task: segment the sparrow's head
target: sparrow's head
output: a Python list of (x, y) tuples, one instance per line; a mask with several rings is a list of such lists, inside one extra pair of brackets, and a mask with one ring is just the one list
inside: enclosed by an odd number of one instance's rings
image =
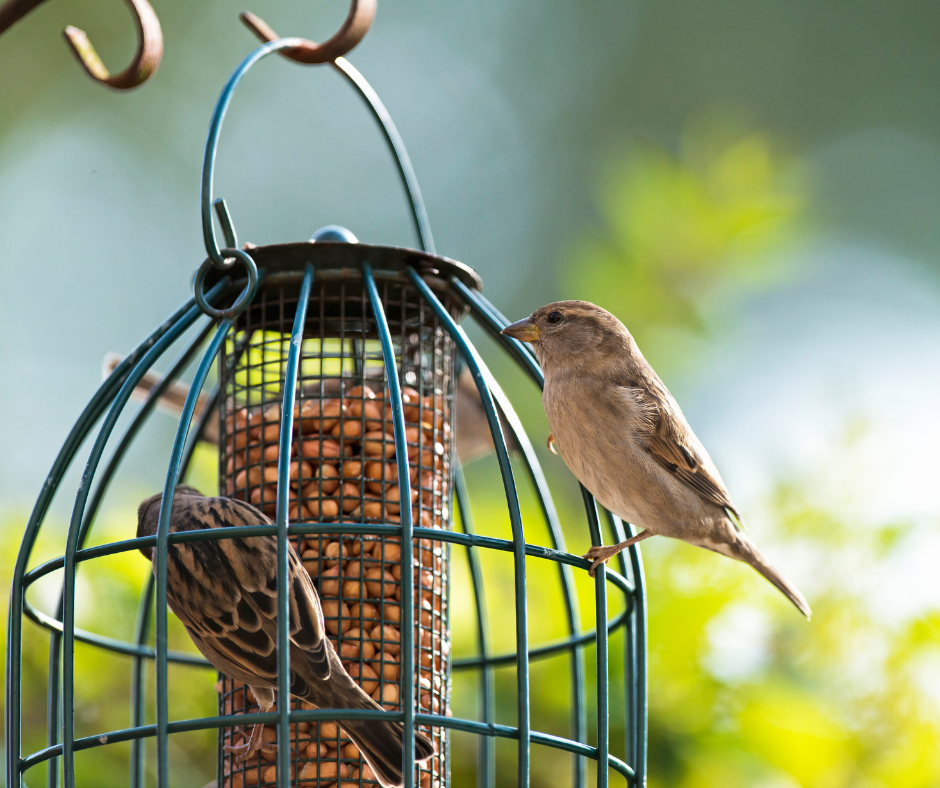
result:
[(615, 358), (622, 357), (628, 353), (633, 342), (625, 326), (611, 313), (589, 302), (572, 300), (551, 303), (536, 310), (529, 317), (507, 326), (501, 333), (532, 344), (538, 358), (543, 367), (568, 366), (584, 363), (596, 365), (609, 355)]
[[(159, 512), (163, 494), (160, 492), (144, 500), (140, 505), (138, 511), (138, 524), (136, 536), (139, 538), (156, 534), (157, 529)], [(188, 485), (178, 485), (175, 490), (174, 497), (189, 496), (204, 497), (200, 491)], [(140, 550), (148, 559), (152, 559), (152, 548), (143, 546)]]

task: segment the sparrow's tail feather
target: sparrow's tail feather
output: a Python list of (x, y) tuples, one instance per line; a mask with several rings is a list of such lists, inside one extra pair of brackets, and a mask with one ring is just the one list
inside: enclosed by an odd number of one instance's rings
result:
[[(400, 788), (403, 784), (402, 764), (403, 746), (403, 727), (400, 723), (380, 720), (340, 720), (340, 725), (362, 754), (383, 788)], [(334, 675), (331, 679), (333, 696), (331, 705), (336, 708), (355, 708), (383, 711), (381, 707), (347, 677), (348, 687), (336, 686), (343, 683), (340, 676)], [(415, 732), (415, 757), (417, 762), (426, 761), (434, 755), (433, 743), (423, 734)]]
[[(398, 723), (360, 720), (354, 721), (341, 721), (341, 725), (360, 751), (381, 784), (385, 788), (400, 788), (403, 784), (402, 764), (403, 746), (403, 727)], [(415, 734), (415, 757), (418, 762), (424, 761), (432, 757), (434, 753), (433, 746), (430, 740), (419, 732)]]
[(799, 590), (780, 573), (742, 532), (737, 532), (735, 541), (729, 545), (733, 558), (748, 564), (785, 595), (806, 618), (810, 620), (812, 613), (811, 608)]

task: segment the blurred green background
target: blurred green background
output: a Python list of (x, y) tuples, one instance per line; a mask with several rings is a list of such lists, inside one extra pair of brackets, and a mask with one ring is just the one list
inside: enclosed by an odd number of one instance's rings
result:
[[(656, 788), (926, 788), (940, 785), (940, 505), (937, 493), (940, 359), (940, 8), (931, 3), (743, 2), (735, 0), (439, 2), (382, 2), (372, 31), (350, 58), (382, 96), (405, 139), (423, 189), (439, 252), (477, 268), (495, 305), (514, 319), (555, 298), (591, 299), (616, 313), (633, 332), (715, 459), (758, 544), (806, 594), (816, 614), (809, 625), (751, 570), (703, 551), (663, 540), (644, 542), (650, 614), (650, 785)], [(28, 511), (68, 430), (97, 386), (105, 351), (127, 352), (189, 295), (191, 273), (203, 257), (197, 189), (203, 142), (213, 103), (226, 77), (255, 43), (236, 20), (242, 5), (226, 0), (156, 3), (167, 45), (157, 76), (137, 91), (120, 96), (88, 81), (58, 33), (67, 23), (84, 27), (111, 69), (123, 68), (135, 49), (132, 21), (122, 3), (50, 0), (0, 38), (0, 235), (4, 253), (0, 305), (0, 588), (4, 594)], [(216, 192), (227, 198), (241, 238), (258, 244), (305, 239), (324, 223), (345, 224), (367, 243), (414, 244), (395, 173), (370, 118), (337, 74), (269, 59), (250, 75), (237, 95), (222, 137)], [(131, 536), (136, 504), (162, 484), (175, 422), (159, 413), (135, 443), (94, 528), (93, 543)], [(79, 578), (80, 626), (124, 638), (130, 631), (146, 561), (135, 556), (98, 562)], [(78, 650), (78, 735), (126, 726), (127, 665)], [(323, 40), (337, 29), (348, 9), (338, 0), (252, 6), (280, 32)], [(533, 666), (533, 726), (565, 735), (567, 668), (560, 659)], [(46, 637), (28, 624), (25, 668), (27, 751), (44, 744)], [(548, 431), (537, 393), (486, 338), (473, 333), (541, 450)], [(491, 536), (509, 533), (495, 465), (486, 459), (468, 468), (477, 528)], [(532, 638), (536, 644), (562, 635), (554, 574), (530, 559)], [(572, 552), (587, 548), (587, 534), (576, 486), (560, 459), (543, 452)], [(213, 776), (214, 739), (205, 735), (173, 740), (174, 785), (199, 787)], [(214, 678), (205, 672), (175, 668), (171, 714), (177, 718), (211, 713)], [(509, 556), (484, 556), (498, 648), (511, 647)], [(114, 745), (78, 755), (81, 785), (126, 785), (126, 747)], [(60, 554), (78, 474), (73, 469), (53, 507), (36, 560)], [(555, 788), (568, 776), (569, 756), (539, 749), (533, 759), (533, 785)], [(454, 785), (472, 786), (473, 740), (454, 736)], [(472, 651), (471, 610), (458, 594), (454, 632), (457, 654)], [(499, 674), (500, 722), (513, 722), (513, 673)], [(474, 714), (471, 679), (455, 677), (455, 714)], [(500, 741), (499, 785), (513, 785), (514, 745)], [(527, 538), (547, 541), (531, 496), (524, 490)], [(31, 592), (43, 610), (55, 605), (57, 577)], [(211, 487), (213, 457), (203, 451), (194, 473)], [(591, 586), (579, 576), (585, 622), (593, 617)], [(455, 551), (456, 583), (466, 583), (465, 559)], [(620, 722), (615, 718), (613, 753), (623, 755)], [(45, 784), (40, 768), (26, 782)]]

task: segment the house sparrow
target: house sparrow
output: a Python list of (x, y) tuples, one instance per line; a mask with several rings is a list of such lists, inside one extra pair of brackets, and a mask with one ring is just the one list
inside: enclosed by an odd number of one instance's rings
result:
[[(167, 601), (204, 657), (223, 674), (248, 685), (265, 713), (273, 707), (277, 685), (276, 560), (278, 547), (274, 535), (170, 544), (167, 565)], [(319, 597), (294, 548), (289, 545), (290, 642), (290, 694), (321, 708), (382, 709), (351, 679), (326, 635)], [(226, 497), (208, 498), (190, 486), (179, 485), (175, 491), (169, 525), (170, 532), (267, 524), (272, 521), (252, 505)], [(380, 783), (387, 788), (402, 785), (403, 725), (379, 720), (346, 720), (341, 725), (362, 753)], [(156, 534), (162, 492), (147, 499), (139, 507), (137, 537)], [(241, 763), (262, 747), (262, 725), (255, 725), (247, 744), (229, 749)], [(415, 746), (417, 761), (428, 760), (434, 753), (431, 741), (417, 732)], [(141, 548), (141, 552), (152, 561), (152, 548)]]
[(781, 591), (808, 619), (812, 611), (801, 593), (775, 569), (743, 532), (743, 520), (734, 506), (713, 462), (692, 431), (675, 400), (643, 356), (628, 330), (614, 315), (587, 301), (560, 301), (541, 308), (501, 332), (532, 345), (545, 375), (543, 402), (557, 449), (577, 479), (613, 514), (644, 529), (635, 536), (615, 546), (593, 547), (584, 557), (594, 561), (590, 571), (631, 545), (656, 534), (677, 538), (748, 564)]

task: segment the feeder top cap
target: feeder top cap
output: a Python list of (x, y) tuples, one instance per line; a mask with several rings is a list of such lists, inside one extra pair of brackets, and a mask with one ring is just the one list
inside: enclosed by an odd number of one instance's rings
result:
[(355, 244), (358, 243), (358, 239), (350, 230), (338, 225), (327, 225), (316, 231), (311, 237), (309, 242), (335, 242)]

